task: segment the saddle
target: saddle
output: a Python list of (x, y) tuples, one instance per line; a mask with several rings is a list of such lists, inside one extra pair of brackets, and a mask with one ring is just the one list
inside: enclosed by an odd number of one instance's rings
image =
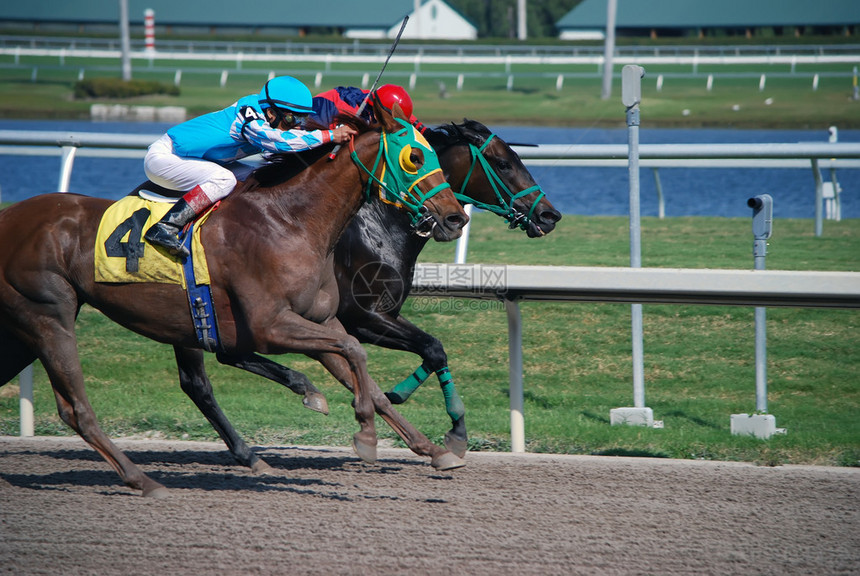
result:
[[(105, 212), (99, 225), (94, 248), (94, 278), (96, 282), (116, 283), (147, 282), (178, 284), (187, 292), (191, 316), (196, 329), (198, 341), (206, 351), (215, 351), (219, 346), (214, 307), (209, 286), (210, 278), (203, 245), (200, 238), (200, 228), (217, 205), (212, 207), (192, 223), (182, 239), (192, 255), (181, 263), (144, 241), (143, 233), (169, 210), (172, 197), (160, 194), (163, 190), (176, 196), (183, 194), (146, 183), (127, 196), (111, 205)], [(150, 188), (161, 189), (155, 193)]]
[(173, 203), (180, 199), (186, 192), (182, 191), (172, 190), (158, 185), (150, 181), (147, 181), (140, 185), (128, 194), (128, 196), (137, 196), (141, 198), (155, 202)]

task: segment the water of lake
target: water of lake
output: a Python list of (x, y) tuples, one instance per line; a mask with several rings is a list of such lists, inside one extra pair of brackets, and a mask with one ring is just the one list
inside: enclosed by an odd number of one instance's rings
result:
[[(665, 199), (667, 216), (700, 216), (749, 217), (751, 212), (746, 203), (748, 197), (767, 192), (774, 198), (774, 218), (814, 218), (814, 181), (811, 168), (785, 169), (661, 168), (659, 174)], [(627, 168), (554, 167), (534, 166), (530, 170), (556, 208), (566, 214), (627, 216), (629, 212)], [(647, 123), (640, 128), (640, 144), (828, 142), (827, 127), (813, 131), (790, 130), (666, 129), (647, 128)], [(109, 159), (76, 157), (69, 191), (112, 199), (120, 198), (145, 179), (141, 159)], [(3, 201), (12, 202), (57, 189), (59, 160), (55, 157), (0, 155), (0, 193)], [(627, 129), (522, 127), (490, 126), (501, 137), (509, 142), (543, 144), (626, 144)], [(2, 120), (0, 130), (15, 130), (128, 133), (160, 135), (169, 128), (170, 124), (115, 122)], [(860, 169), (837, 170), (837, 177), (842, 188), (842, 218), (860, 218)], [(656, 216), (658, 211), (656, 185), (651, 168), (642, 168), (640, 176), (642, 216)], [(860, 142), (860, 130), (839, 130), (839, 142)]]

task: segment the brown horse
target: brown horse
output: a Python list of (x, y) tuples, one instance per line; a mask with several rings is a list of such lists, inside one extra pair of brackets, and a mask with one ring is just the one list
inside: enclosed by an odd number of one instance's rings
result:
[[(376, 460), (375, 410), (380, 414), (417, 454), (429, 456), (434, 467), (445, 470), (463, 465), (462, 460), (428, 440), (397, 412), (367, 372), (366, 353), (355, 338), (347, 335), (337, 318), (338, 294), (332, 255), (336, 242), (385, 167), (390, 174), (401, 169), (388, 159), (398, 159), (405, 172), (423, 174), (410, 191), (403, 185), (392, 191), (438, 241), (458, 238), (468, 219), (439, 171), (431, 170), (439, 161), (431, 148), (403, 145), (382, 155), (383, 141), (404, 130), (401, 110), (395, 105), (396, 117), (384, 109), (375, 110), (382, 131), (362, 127), (351, 148), (352, 155), (341, 153), (334, 161), (320, 160), (294, 178), (270, 187), (247, 187), (230, 195), (201, 229), (222, 349), (235, 355), (303, 353), (315, 359), (355, 395), (355, 414), (360, 427), (353, 440), (355, 451), (365, 461)], [(22, 201), (0, 212), (0, 371), (0, 383), (6, 383), (37, 357), (45, 368), (54, 390), (60, 417), (113, 466), (125, 484), (150, 496), (164, 496), (167, 489), (144, 474), (102, 431), (86, 395), (74, 329), (75, 319), (83, 303), (92, 305), (114, 321), (146, 337), (186, 350), (200, 346), (183, 289), (174, 284), (102, 283), (94, 281), (94, 249), (97, 227), (110, 201), (71, 194), (49, 194)]]

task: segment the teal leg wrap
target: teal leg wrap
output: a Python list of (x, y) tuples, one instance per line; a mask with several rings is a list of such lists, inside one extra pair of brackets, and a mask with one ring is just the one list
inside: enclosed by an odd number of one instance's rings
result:
[(446, 406), (446, 411), (454, 423), (464, 416), (465, 410), (464, 405), (455, 388), (453, 380), (448, 367), (444, 367), (436, 372), (438, 378), (441, 386)]
[(422, 365), (417, 369), (408, 377), (396, 386), (389, 392), (386, 395), (392, 403), (399, 404), (405, 402), (418, 387), (428, 378), (429, 374)]

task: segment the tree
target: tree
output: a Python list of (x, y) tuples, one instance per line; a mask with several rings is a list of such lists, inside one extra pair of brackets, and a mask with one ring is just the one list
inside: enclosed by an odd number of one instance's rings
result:
[[(479, 38), (516, 38), (517, 25), (515, 21), (517, 0), (446, 0), (449, 4), (477, 26)], [(583, 0), (527, 0), (527, 34), (530, 39), (558, 37), (558, 31), (555, 27), (556, 22)]]

